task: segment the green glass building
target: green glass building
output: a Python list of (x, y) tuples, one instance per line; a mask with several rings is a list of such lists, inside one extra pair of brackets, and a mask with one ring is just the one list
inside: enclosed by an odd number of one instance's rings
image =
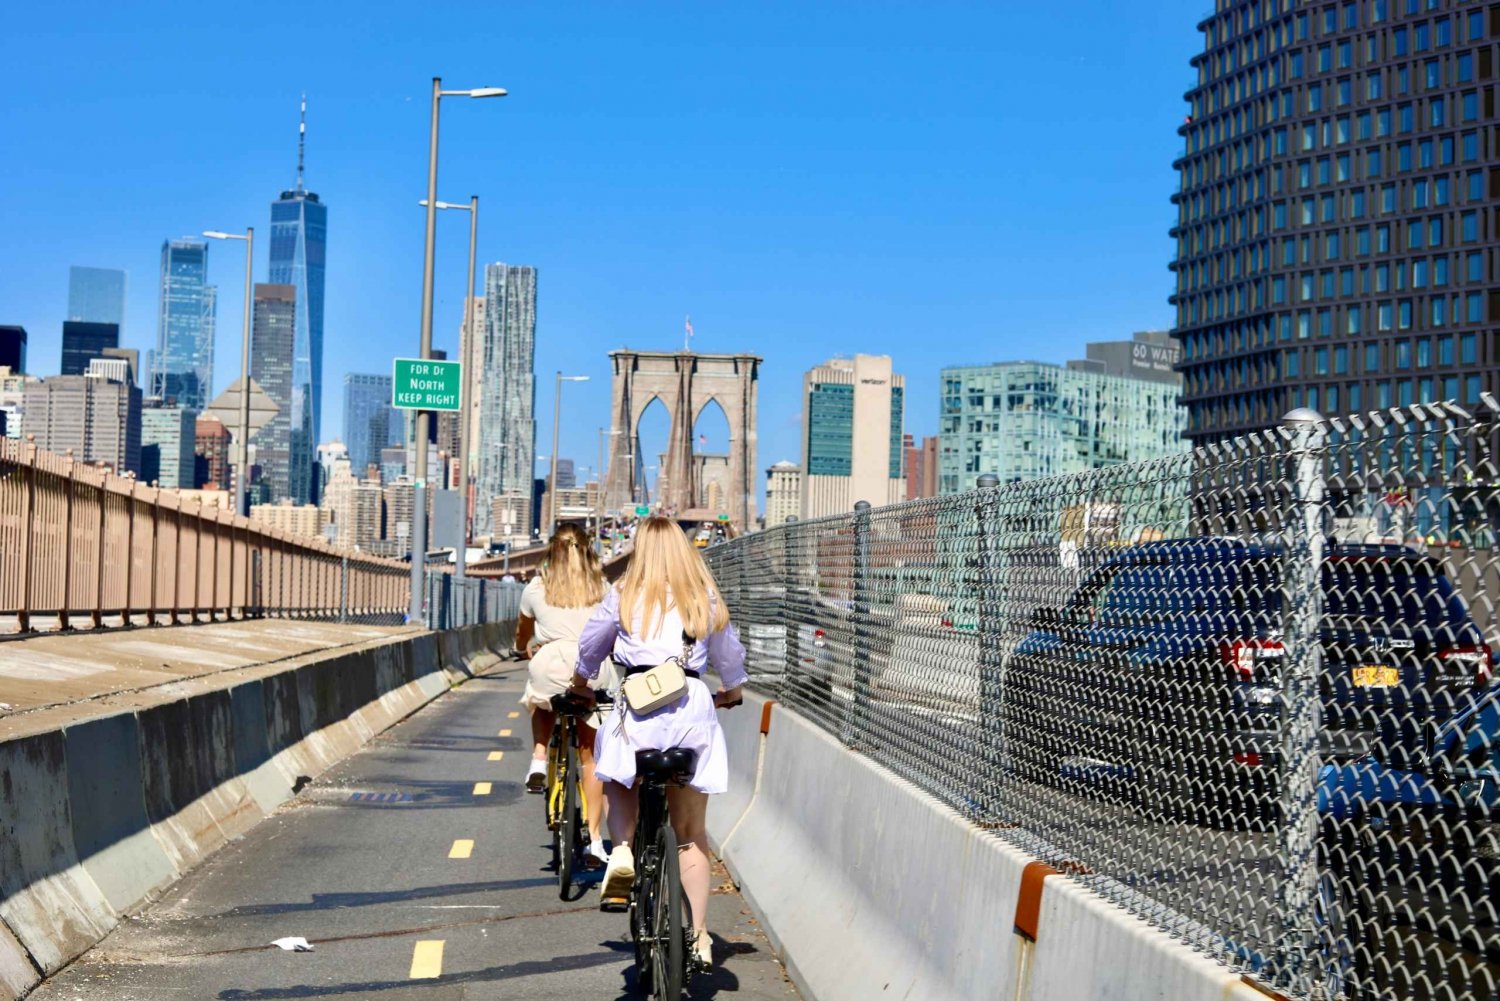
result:
[[(1026, 361), (942, 369), (939, 457), (939, 493), (950, 494), (971, 490), (980, 474), (993, 473), (1004, 483), (1088, 470), (1121, 463), (1153, 459), (1185, 451), (1185, 413), (1178, 404), (1181, 387), (1169, 364), (1138, 369), (1141, 376), (1112, 374), (1122, 368), (1099, 360), (1114, 344), (1090, 345), (1090, 360), (1060, 365)], [(1131, 344), (1138, 359), (1144, 347), (1159, 349), (1164, 336), (1140, 335)]]

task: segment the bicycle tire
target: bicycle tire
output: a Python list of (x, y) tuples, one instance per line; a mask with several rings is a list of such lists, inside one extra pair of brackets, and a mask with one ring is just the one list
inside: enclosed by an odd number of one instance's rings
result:
[(657, 836), (656, 846), (658, 857), (653, 907), (654, 915), (654, 934), (650, 940), (653, 951), (653, 984), (657, 1001), (681, 1001), (686, 984), (686, 946), (683, 925), (683, 902), (679, 864), (677, 840), (670, 823), (664, 823)]
[[(634, 946), (637, 978), (636, 987), (642, 993), (650, 997), (653, 987), (652, 962), (653, 954), (649, 944), (654, 930), (655, 846), (647, 845), (636, 858), (637, 875), (632, 888), (630, 902), (630, 917), (632, 938)], [(638, 824), (634, 844), (638, 847), (642, 846), (641, 830)]]
[(560, 849), (558, 870), (560, 889), (560, 898), (566, 900), (572, 889), (574, 871), (580, 861), (578, 847), (580, 823), (578, 757), (576, 749), (566, 744), (564, 751), (566, 763), (563, 773), (564, 782), (561, 821), (558, 828), (556, 841)]

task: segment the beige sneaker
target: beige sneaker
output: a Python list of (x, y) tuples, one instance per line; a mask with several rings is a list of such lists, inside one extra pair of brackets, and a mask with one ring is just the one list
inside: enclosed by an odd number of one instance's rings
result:
[(601, 886), (601, 897), (607, 900), (628, 898), (635, 875), (633, 854), (629, 845), (619, 845), (614, 848), (609, 857), (608, 865)]

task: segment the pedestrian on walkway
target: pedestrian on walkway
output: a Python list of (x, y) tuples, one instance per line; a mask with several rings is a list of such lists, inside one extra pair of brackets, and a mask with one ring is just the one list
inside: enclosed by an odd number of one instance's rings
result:
[[(613, 844), (600, 897), (627, 897), (634, 877), (634, 858), (631, 847), (638, 811), (635, 752), (650, 749), (686, 748), (696, 753), (695, 769), (687, 787), (668, 788), (668, 811), (679, 842), (682, 890), (692, 910), (695, 956), (706, 969), (711, 960), (711, 940), (705, 925), (711, 878), (705, 819), (708, 795), (728, 791), (727, 749), (715, 709), (738, 700), (745, 679), (745, 652), (708, 569), (678, 526), (659, 515), (641, 521), (630, 566), (619, 585), (611, 588), (583, 630), (573, 688), (586, 698), (605, 658), (611, 656), (627, 676), (685, 656), (686, 690), (678, 700), (644, 714), (636, 714), (620, 699), (597, 733), (595, 755), (609, 805), (609, 826)], [(700, 678), (711, 664), (724, 684), (715, 695)]]
[[(515, 640), (516, 652), (529, 659), (528, 681), (520, 702), (530, 710), (534, 751), (526, 781), (528, 792), (543, 793), (546, 781), (548, 747), (557, 721), (550, 699), (567, 691), (578, 659), (580, 634), (607, 590), (600, 563), (586, 533), (575, 525), (564, 525), (551, 537), (543, 570), (523, 589)], [(595, 773), (593, 716), (579, 720), (580, 759), (591, 843), (589, 865), (602, 866), (607, 857), (600, 827), (601, 806), (604, 802), (602, 785)], [(613, 681), (611, 670), (606, 685)]]

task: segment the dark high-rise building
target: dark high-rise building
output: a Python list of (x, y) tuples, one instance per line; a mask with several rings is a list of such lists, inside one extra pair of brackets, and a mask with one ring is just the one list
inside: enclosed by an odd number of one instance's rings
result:
[(60, 375), (82, 375), (87, 371), (90, 360), (104, 356), (106, 348), (118, 348), (119, 328), (118, 324), (75, 321), (64, 321), (62, 335), (62, 352)]
[(8, 367), (14, 373), (20, 373), (25, 371), (27, 337), (25, 327), (17, 325), (0, 325), (0, 366)]
[(316, 445), (321, 439), (321, 407), (325, 263), (327, 208), (316, 194), (304, 188), (305, 119), (306, 103), (303, 97), (299, 135), (296, 186), (283, 192), (271, 207), (270, 282), (295, 288), (295, 326), (292, 360), (288, 441), (289, 495), (298, 505), (315, 500), (317, 478), (314, 474)]
[(1306, 405), (1329, 415), (1450, 398), (1467, 405), (1500, 386), (1500, 360), (1493, 331), (1500, 320), (1500, 285), (1492, 269), (1497, 236), (1492, 205), (1500, 196), (1495, 127), (1493, 38), (1500, 36), (1500, 11), (1457, 0), (1343, 0), (1312, 6), (1285, 0), (1217, 0), (1215, 12), (1200, 23), (1206, 47), (1192, 62), (1197, 73), (1178, 161), (1175, 307), (1189, 438), (1199, 444), (1275, 424), (1290, 409)]
[(255, 463), (260, 469), (259, 479), (251, 483), (252, 503), (275, 503), (292, 496), (291, 453), (294, 380), (294, 317), (296, 305), (296, 290), (293, 286), (277, 284), (255, 284), (254, 290), (251, 356), (251, 377), (278, 408), (278, 412), (250, 437), (257, 451)]

